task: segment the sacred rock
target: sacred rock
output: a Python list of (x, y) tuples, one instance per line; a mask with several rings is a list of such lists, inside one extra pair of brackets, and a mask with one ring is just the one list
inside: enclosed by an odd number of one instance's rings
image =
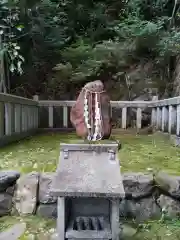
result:
[(87, 83), (82, 89), (78, 97), (76, 102), (71, 110), (70, 116), (71, 124), (75, 127), (77, 135), (83, 138), (91, 141), (95, 141), (103, 139), (107, 139), (110, 137), (112, 128), (111, 123), (111, 110), (110, 99), (104, 88), (103, 83), (99, 80)]

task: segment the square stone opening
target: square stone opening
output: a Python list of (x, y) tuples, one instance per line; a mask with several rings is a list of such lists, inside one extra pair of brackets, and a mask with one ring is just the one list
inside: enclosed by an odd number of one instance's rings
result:
[(64, 201), (66, 201), (65, 206), (66, 206), (65, 210), (66, 214), (68, 212), (66, 221), (65, 234), (65, 238), (68, 239), (92, 239), (92, 235), (96, 239), (111, 239), (111, 230), (110, 213), (111, 203), (108, 199), (102, 198), (104, 199), (98, 198), (89, 198), (85, 197), (87, 198), (68, 198)]

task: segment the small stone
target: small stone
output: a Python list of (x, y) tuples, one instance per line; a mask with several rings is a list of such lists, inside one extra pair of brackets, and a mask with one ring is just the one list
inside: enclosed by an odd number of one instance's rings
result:
[(49, 218), (57, 218), (57, 203), (53, 203), (55, 204), (41, 204), (38, 206), (36, 214), (42, 217)]
[(12, 205), (12, 196), (8, 195), (10, 194), (4, 193), (0, 193), (0, 217), (7, 215), (9, 215), (11, 211)]
[(31, 214), (35, 213), (36, 209), (37, 199), (37, 193), (39, 178), (39, 174), (35, 172), (31, 172), (33, 173), (30, 173), (21, 177), (17, 182), (17, 189), (16, 189), (14, 198), (15, 204), (15, 208), (18, 212), (20, 214)]
[(157, 202), (165, 214), (165, 216), (171, 218), (175, 218), (180, 217), (180, 205), (179, 201), (177, 201), (173, 199), (170, 197), (164, 195), (160, 195), (160, 196), (157, 200)]
[(6, 191), (7, 188), (15, 184), (17, 180), (20, 176), (20, 173), (16, 171), (12, 171), (11, 170), (7, 171), (0, 171), (0, 192), (2, 192)]
[(39, 184), (39, 202), (44, 204), (51, 203), (56, 203), (57, 201), (57, 197), (54, 197), (50, 195), (50, 189), (52, 186), (52, 181), (55, 175), (55, 173), (43, 173), (40, 175)]
[(127, 239), (128, 237), (128, 239), (133, 237), (137, 232), (137, 229), (134, 228), (128, 224), (124, 223), (123, 225), (122, 223), (121, 229), (122, 227), (122, 232), (119, 234), (121, 234), (121, 238), (123, 239)]

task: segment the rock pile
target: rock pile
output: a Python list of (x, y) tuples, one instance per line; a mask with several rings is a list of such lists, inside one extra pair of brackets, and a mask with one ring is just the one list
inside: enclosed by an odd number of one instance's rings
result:
[[(163, 172), (159, 172), (153, 176), (152, 174), (136, 173), (125, 173), (123, 176), (123, 181), (126, 194), (126, 199), (124, 199), (120, 205), (120, 216), (124, 218), (134, 218), (139, 223), (149, 219), (160, 219), (165, 212), (167, 217), (173, 218), (180, 216), (180, 176), (171, 176)], [(54, 173), (39, 173), (35, 172), (29, 173), (20, 177), (20, 173), (13, 171), (0, 172), (0, 216), (11, 214), (13, 208), (19, 215), (36, 214), (43, 217), (52, 218), (56, 218), (57, 214), (57, 198), (50, 196), (50, 190)]]
[(167, 218), (175, 218), (180, 216), (180, 176), (173, 176), (169, 175), (164, 172), (159, 172), (153, 175), (152, 174), (136, 173), (128, 173), (124, 174), (124, 183), (127, 199), (123, 200), (120, 206), (120, 216), (122, 217), (135, 219), (137, 222), (141, 222), (145, 221), (149, 219), (160, 219), (164, 213)]

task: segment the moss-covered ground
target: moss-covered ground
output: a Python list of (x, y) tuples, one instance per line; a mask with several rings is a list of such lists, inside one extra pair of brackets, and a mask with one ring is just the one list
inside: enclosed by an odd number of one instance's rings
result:
[[(137, 171), (135, 172), (145, 171), (149, 168), (159, 169), (163, 169), (173, 174), (180, 174), (180, 148), (177, 148), (171, 145), (168, 138), (160, 134), (152, 135), (137, 135), (133, 134), (129, 131), (117, 131), (113, 136), (122, 143), (122, 148), (119, 153), (120, 162), (122, 167), (122, 171)], [(46, 172), (51, 171), (55, 171), (58, 162), (60, 143), (64, 142), (64, 143), (76, 141), (76, 134), (70, 134), (48, 133), (50, 134), (34, 136), (27, 139), (0, 149), (0, 169), (16, 169), (22, 173), (26, 173), (32, 171)]]
[[(180, 174), (180, 148), (177, 148), (171, 145), (167, 137), (159, 134), (153, 135), (138, 135), (123, 131), (118, 131), (113, 135), (122, 143), (122, 148), (119, 153), (119, 157), (123, 172), (132, 171), (140, 172), (141, 171), (147, 171), (151, 169), (162, 169), (172, 174)], [(77, 139), (75, 134), (69, 134), (49, 133), (49, 134), (30, 137), (27, 139), (0, 149), (0, 169), (12, 169), (20, 171), (21, 173), (25, 173), (33, 171), (44, 172), (48, 172), (55, 171), (58, 162), (59, 152), (59, 146), (61, 142), (69, 142)], [(35, 217), (4, 217), (0, 219), (0, 231), (13, 224), (20, 221), (25, 221), (27, 224), (27, 232), (23, 239), (31, 239), (26, 236), (31, 234), (32, 239), (45, 239), (43, 232), (52, 231), (53, 226), (55, 226), (55, 221), (42, 219)], [(167, 224), (158, 222), (154, 222), (150, 224), (150, 227), (143, 227), (141, 233), (137, 234), (137, 238), (133, 237), (133, 239), (144, 239), (149, 240), (162, 239), (175, 240), (180, 239), (179, 221), (175, 221)], [(32, 237), (36, 235), (36, 238)]]

